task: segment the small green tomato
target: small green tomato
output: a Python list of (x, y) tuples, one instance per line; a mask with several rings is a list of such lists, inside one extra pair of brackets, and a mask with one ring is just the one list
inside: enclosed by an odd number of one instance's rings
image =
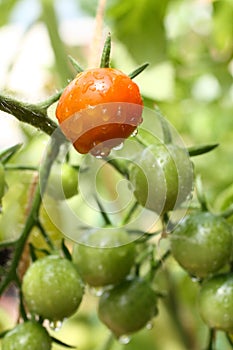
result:
[(75, 244), (73, 252), (73, 260), (83, 280), (91, 286), (104, 286), (110, 284), (114, 284), (118, 283), (128, 275), (133, 265), (135, 257), (135, 245), (133, 242), (129, 243), (129, 234), (123, 229), (111, 229), (103, 228), (91, 232), (87, 234), (83, 244)]
[(18, 325), (13, 329), (6, 334), (2, 341), (2, 350), (51, 350), (52, 346), (52, 342), (50, 337), (48, 333), (44, 327), (38, 323), (30, 321), (26, 322)]
[(38, 260), (31, 265), (24, 276), (22, 284), (22, 291), (27, 306), (30, 311), (52, 321), (62, 320), (76, 312), (81, 302), (83, 294), (83, 285), (80, 277), (75, 267), (72, 262), (66, 259), (63, 259), (58, 256), (50, 255), (52, 256), (47, 256)]

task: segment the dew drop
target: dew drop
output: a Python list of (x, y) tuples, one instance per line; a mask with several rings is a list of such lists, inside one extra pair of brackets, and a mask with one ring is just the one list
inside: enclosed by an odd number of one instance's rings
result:
[(59, 331), (61, 328), (63, 324), (63, 321), (51, 321), (49, 324), (50, 329), (54, 331)]
[(146, 324), (145, 328), (146, 326), (146, 329), (151, 330), (153, 327), (154, 326), (152, 321), (150, 321)]
[(102, 287), (96, 287), (88, 286), (88, 291), (89, 289), (90, 294), (96, 297), (100, 297), (104, 292), (106, 290)]
[(201, 279), (197, 277), (193, 276), (192, 275), (191, 280), (196, 283), (197, 283), (201, 281)]
[(131, 135), (133, 137), (135, 137), (138, 133), (138, 129), (135, 129)]
[(121, 150), (123, 148), (124, 144), (122, 141), (120, 144), (112, 148), (115, 150)]
[(127, 335), (121, 335), (118, 339), (119, 343), (122, 344), (126, 345), (127, 344), (131, 341), (131, 337)]

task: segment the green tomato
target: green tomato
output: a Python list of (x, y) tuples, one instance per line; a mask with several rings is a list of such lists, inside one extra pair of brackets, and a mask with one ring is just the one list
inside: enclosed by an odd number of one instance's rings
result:
[(185, 149), (184, 149), (172, 144), (167, 145), (161, 144), (148, 146), (141, 154), (137, 162), (133, 164), (130, 173), (130, 180), (134, 188), (134, 194), (137, 200), (142, 206), (159, 214), (172, 210), (179, 206), (184, 201), (188, 198), (192, 190), (192, 177), (193, 179), (192, 166), (189, 157)]
[(224, 218), (219, 216), (214, 215), (208, 212), (198, 212), (186, 217), (178, 226), (171, 235), (171, 250), (174, 257), (181, 266), (191, 274), (201, 278), (217, 271), (229, 262), (231, 256), (233, 239), (232, 238), (232, 231), (230, 226)]
[(100, 298), (98, 309), (98, 315), (101, 321), (118, 337), (131, 334), (143, 328), (157, 313), (157, 298), (155, 293), (147, 281), (138, 278), (133, 280), (127, 280), (111, 289), (104, 292)]
[(2, 341), (2, 350), (50, 350), (52, 347), (51, 343), (52, 343), (51, 339), (48, 333), (44, 327), (38, 323), (29, 321), (18, 325), (13, 329), (6, 334)]
[(91, 286), (103, 286), (117, 283), (124, 279), (129, 273), (134, 263), (135, 255), (135, 243), (129, 243), (129, 235), (124, 229), (116, 229), (116, 230), (104, 228), (89, 232), (84, 239), (84, 244), (78, 244), (74, 245), (73, 256), (73, 261), (77, 268), (83, 280)]
[(56, 164), (52, 167), (50, 175), (48, 181), (47, 188), (46, 190), (49, 195), (55, 199), (59, 200), (68, 199), (72, 197), (78, 193), (78, 174), (76, 170), (70, 165), (66, 163), (62, 164), (63, 165)]
[(81, 302), (83, 294), (83, 287), (81, 279), (73, 263), (66, 259), (63, 259), (58, 256), (53, 255), (47, 256), (38, 260), (31, 265), (24, 276), (22, 284), (22, 291), (27, 306), (30, 311), (52, 321), (62, 320), (76, 312)]
[(203, 320), (209, 327), (221, 330), (227, 332), (233, 332), (233, 274), (231, 273), (229, 274), (224, 274), (215, 276), (203, 283), (200, 290), (198, 297), (198, 301), (199, 311), (201, 316)]

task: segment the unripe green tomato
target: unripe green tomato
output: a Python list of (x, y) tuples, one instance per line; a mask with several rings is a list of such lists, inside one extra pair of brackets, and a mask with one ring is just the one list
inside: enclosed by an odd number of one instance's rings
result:
[(198, 277), (204, 277), (212, 273), (216, 272), (226, 264), (229, 262), (232, 250), (232, 246), (233, 240), (231, 227), (224, 218), (208, 212), (197, 212), (186, 217), (177, 227), (171, 235), (171, 250), (174, 257), (181, 266), (191, 274)]
[(6, 334), (2, 341), (2, 350), (51, 350), (52, 346), (52, 342), (50, 337), (48, 333), (44, 327), (38, 323), (30, 321), (26, 322), (18, 325), (13, 329)]
[(103, 293), (99, 300), (98, 315), (101, 321), (118, 337), (131, 334), (143, 328), (157, 313), (157, 298), (155, 292), (152, 290), (150, 284), (146, 281), (138, 278), (133, 280), (126, 280), (122, 283)]
[(116, 284), (125, 278), (129, 273), (134, 263), (135, 255), (135, 243), (129, 243), (129, 234), (123, 229), (112, 230), (112, 229), (103, 228), (91, 232), (87, 235), (84, 241), (84, 244), (78, 244), (74, 245), (73, 256), (73, 261), (77, 268), (83, 280), (91, 286), (104, 286), (110, 284)]
[(62, 164), (63, 165), (56, 164), (52, 167), (47, 186), (46, 190), (49, 195), (55, 199), (60, 200), (68, 199), (72, 197), (78, 193), (78, 172), (70, 165), (66, 163)]
[(192, 170), (192, 166), (188, 155), (185, 149), (172, 144), (159, 144), (147, 147), (141, 154), (137, 160), (137, 162), (133, 164), (130, 173), (130, 180), (134, 188), (134, 194), (137, 200), (142, 206), (159, 214), (172, 210), (186, 200), (190, 194), (192, 189), (192, 179), (193, 175)]
[(198, 298), (198, 302), (199, 310), (201, 316), (203, 320), (209, 327), (221, 330), (227, 332), (233, 332), (233, 274), (231, 273), (229, 274), (224, 274), (215, 276), (203, 283), (200, 290)]
[(81, 302), (83, 294), (83, 284), (77, 270), (71, 261), (58, 257), (60, 256), (50, 255), (52, 256), (47, 256), (36, 261), (29, 267), (23, 279), (22, 286), (22, 290), (25, 302), (30, 312), (37, 314), (52, 321), (62, 320), (65, 318), (70, 316), (76, 312)]

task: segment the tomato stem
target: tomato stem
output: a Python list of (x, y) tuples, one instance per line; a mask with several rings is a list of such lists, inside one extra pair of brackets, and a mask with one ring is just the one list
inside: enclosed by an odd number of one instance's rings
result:
[(198, 175), (196, 178), (196, 188), (197, 196), (198, 200), (201, 205), (202, 212), (203, 211), (208, 211), (208, 206), (206, 198), (204, 193), (203, 186), (201, 179), (200, 175), (199, 177)]
[(100, 68), (109, 68), (110, 64), (110, 60), (111, 46), (111, 35), (109, 32), (105, 41), (102, 53), (100, 65)]
[(210, 329), (209, 332), (209, 340), (206, 350), (215, 350), (216, 336), (216, 330), (214, 329)]
[(58, 134), (51, 137), (46, 155), (41, 164), (40, 178), (40, 182), (37, 183), (33, 200), (28, 216), (21, 234), (18, 239), (14, 244), (15, 249), (13, 255), (10, 268), (5, 278), (1, 280), (0, 287), (0, 296), (8, 286), (13, 280), (17, 285), (19, 278), (17, 274), (18, 266), (20, 260), (26, 243), (31, 232), (33, 227), (35, 226), (38, 221), (38, 217), (43, 195), (45, 190), (51, 167), (58, 154), (60, 147), (64, 140), (58, 136), (60, 135)]

